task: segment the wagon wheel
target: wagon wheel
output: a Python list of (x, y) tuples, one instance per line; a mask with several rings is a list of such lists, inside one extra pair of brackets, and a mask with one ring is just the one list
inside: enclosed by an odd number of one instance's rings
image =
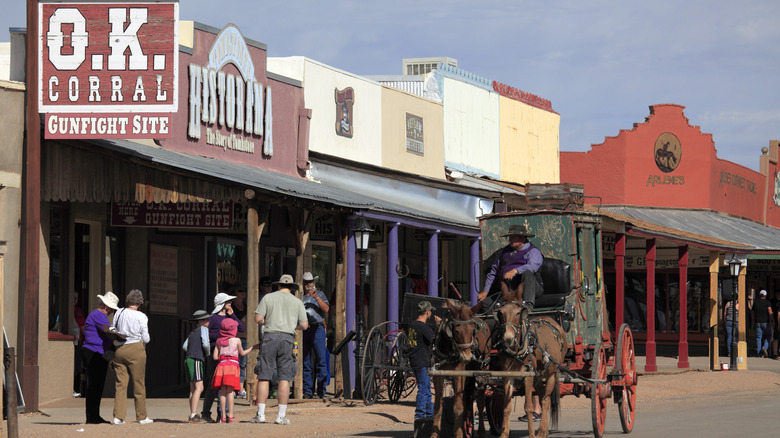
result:
[(365, 344), (361, 366), (362, 374), (362, 392), (363, 400), (366, 405), (371, 405), (377, 400), (379, 391), (382, 384), (385, 371), (383, 367), (385, 360), (385, 347), (382, 334), (379, 329), (381, 327), (374, 327), (369, 333)]
[[(596, 438), (602, 438), (605, 429), (606, 413), (606, 408), (608, 400), (608, 392), (606, 382), (600, 383), (591, 383), (591, 390), (592, 416), (593, 431)], [(603, 344), (599, 343), (594, 353), (594, 357), (591, 366), (591, 379), (605, 381), (607, 377), (607, 359), (605, 350)]]
[(411, 391), (414, 387), (415, 382), (408, 378), (410, 373), (399, 368), (409, 368), (408, 360), (404, 353), (408, 348), (408, 335), (403, 331), (397, 330), (390, 349), (390, 366), (397, 367), (388, 373), (388, 397), (391, 402), (396, 403), (403, 397), (408, 396)]
[(636, 371), (634, 346), (632, 333), (629, 326), (624, 323), (621, 327), (618, 337), (616, 356), (616, 365), (618, 370), (624, 377), (624, 385), (618, 403), (620, 417), (621, 423), (624, 433), (629, 433), (632, 431), (635, 417), (637, 376)]

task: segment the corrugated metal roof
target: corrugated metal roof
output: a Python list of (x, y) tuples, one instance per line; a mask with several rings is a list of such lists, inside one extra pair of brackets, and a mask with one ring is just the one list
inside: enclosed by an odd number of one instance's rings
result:
[(249, 187), (261, 190), (327, 204), (356, 209), (363, 209), (371, 207), (371, 202), (359, 195), (351, 192), (325, 186), (321, 184), (266, 170), (205, 157), (190, 155), (149, 146), (125, 140), (91, 140), (90, 143), (139, 159), (232, 182)]
[(600, 210), (606, 210), (630, 218), (685, 232), (720, 240), (725, 240), (752, 247), (758, 251), (780, 251), (780, 229), (770, 227), (748, 220), (734, 217), (707, 210), (695, 210), (618, 206), (602, 206)]
[(374, 189), (378, 186), (368, 183), (371, 177), (357, 172), (351, 173), (345, 178), (340, 178), (340, 174), (326, 179), (329, 183), (314, 182), (266, 170), (205, 157), (190, 155), (123, 140), (90, 140), (92, 144), (138, 159), (231, 182), (248, 187), (307, 200), (358, 210), (369, 210), (417, 220), (433, 225), (439, 224), (451, 232), (463, 231), (468, 234), (478, 229), (477, 215), (473, 212), (479, 209), (481, 199), (474, 196), (432, 188), (421, 185), (394, 192), (394, 187), (410, 184), (385, 178), (380, 185), (386, 185), (380, 192)]

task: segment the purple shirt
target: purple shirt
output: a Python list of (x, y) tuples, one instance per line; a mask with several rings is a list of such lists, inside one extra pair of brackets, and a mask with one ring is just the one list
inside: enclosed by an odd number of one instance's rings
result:
[[(209, 339), (211, 347), (213, 348), (219, 336), (222, 321), (229, 316), (218, 315), (220, 314), (215, 314), (210, 317), (209, 322)], [(229, 318), (233, 319), (238, 322), (238, 332), (245, 332), (246, 330), (244, 324), (238, 319), (234, 312)]]
[(489, 291), (498, 273), (502, 279), (505, 273), (513, 269), (517, 269), (517, 276), (526, 271), (537, 272), (541, 266), (543, 261), (543, 257), (540, 250), (534, 246), (529, 241), (517, 251), (513, 252), (511, 245), (508, 245), (501, 251), (486, 277), (485, 284), (483, 291)]
[(85, 337), (83, 347), (99, 354), (103, 354), (106, 348), (110, 347), (112, 342), (103, 331), (103, 325), (110, 325), (107, 316), (98, 309), (94, 309), (87, 317), (84, 326), (84, 335)]

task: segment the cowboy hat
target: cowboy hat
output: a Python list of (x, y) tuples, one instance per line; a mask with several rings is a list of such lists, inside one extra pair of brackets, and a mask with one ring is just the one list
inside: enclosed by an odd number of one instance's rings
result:
[(293, 278), (290, 274), (285, 274), (280, 277), (279, 281), (274, 282), (273, 284), (281, 286), (286, 287), (297, 289), (298, 288), (298, 284), (294, 282)]
[(216, 295), (214, 299), (214, 303), (215, 307), (211, 314), (216, 314), (224, 308), (225, 304), (231, 301), (237, 297), (235, 296), (229, 295), (226, 293), (221, 292)]
[(508, 232), (501, 237), (520, 236), (529, 237), (533, 237), (536, 235), (529, 231), (525, 225), (513, 224), (509, 227)]
[(118, 310), (118, 306), (119, 300), (117, 296), (113, 292), (109, 291), (104, 295), (97, 295), (98, 298), (108, 307), (114, 310)]
[(313, 276), (311, 272), (305, 272), (303, 275), (303, 281), (305, 282), (309, 282), (316, 281), (319, 277), (317, 276)]

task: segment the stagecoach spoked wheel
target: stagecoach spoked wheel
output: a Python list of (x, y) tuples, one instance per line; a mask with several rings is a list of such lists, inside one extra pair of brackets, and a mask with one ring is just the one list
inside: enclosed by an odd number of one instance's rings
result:
[(634, 346), (632, 333), (629, 326), (624, 323), (621, 327), (618, 336), (616, 355), (616, 366), (618, 370), (624, 377), (624, 386), (618, 401), (618, 405), (621, 423), (624, 433), (630, 433), (633, 429), (635, 415), (637, 380)]
[(408, 336), (403, 330), (396, 330), (388, 334), (388, 336), (394, 336), (391, 346), (390, 353), (390, 363), (394, 368), (388, 372), (388, 395), (389, 399), (392, 403), (396, 403), (403, 397), (408, 395), (410, 387), (407, 383), (408, 372), (397, 368), (409, 368), (408, 358), (404, 354), (408, 347)]
[[(606, 413), (606, 408), (609, 396), (606, 383), (591, 383), (591, 390), (592, 416), (593, 431), (596, 438), (602, 438), (605, 429)], [(603, 344), (599, 343), (595, 349), (594, 356), (591, 366), (591, 379), (606, 380), (607, 374), (607, 359), (605, 350)]]
[(377, 400), (379, 391), (382, 384), (385, 370), (382, 366), (385, 355), (383, 336), (378, 327), (373, 327), (366, 340), (361, 369), (363, 386), (362, 391), (363, 400), (366, 405), (371, 405)]

